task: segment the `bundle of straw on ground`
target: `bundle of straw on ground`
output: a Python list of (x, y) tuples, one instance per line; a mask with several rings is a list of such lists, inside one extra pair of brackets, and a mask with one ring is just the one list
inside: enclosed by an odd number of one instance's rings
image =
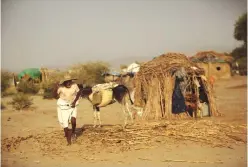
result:
[[(135, 77), (134, 82), (136, 92), (135, 93), (135, 105), (144, 108), (143, 118), (154, 119), (165, 118), (170, 119), (175, 117), (175, 114), (172, 114), (172, 97), (174, 89), (176, 78), (176, 73), (181, 71), (183, 71), (184, 79), (186, 84), (185, 89), (181, 91), (185, 96), (184, 92), (188, 89), (194, 90), (196, 97), (199, 97), (197, 84), (195, 84), (195, 80), (199, 79), (202, 80), (203, 86), (208, 97), (210, 105), (210, 114), (214, 116), (215, 115), (221, 115), (217, 110), (214, 100), (211, 88), (208, 83), (208, 81), (201, 78), (200, 76), (204, 76), (204, 69), (200, 68), (194, 63), (189, 60), (185, 55), (178, 53), (168, 53), (160, 56), (148, 62), (141, 65), (140, 70)], [(182, 117), (189, 116), (183, 112)]]

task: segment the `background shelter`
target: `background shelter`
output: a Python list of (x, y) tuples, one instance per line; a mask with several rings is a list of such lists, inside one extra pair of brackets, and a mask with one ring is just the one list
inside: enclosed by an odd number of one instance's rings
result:
[(231, 76), (232, 71), (231, 69), (231, 65), (233, 61), (233, 57), (220, 53), (213, 51), (202, 51), (204, 52), (199, 52), (195, 55), (189, 58), (194, 62), (198, 64), (197, 65), (205, 70), (205, 75), (206, 73), (207, 78), (211, 77), (211, 76), (217, 79), (222, 78), (230, 78)]

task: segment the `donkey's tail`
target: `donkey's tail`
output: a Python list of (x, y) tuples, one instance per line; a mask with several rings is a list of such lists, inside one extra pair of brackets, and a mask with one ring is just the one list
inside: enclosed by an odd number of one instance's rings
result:
[(134, 104), (131, 98), (129, 89), (125, 86), (123, 87), (126, 89), (129, 96), (129, 100), (130, 100), (132, 106)]

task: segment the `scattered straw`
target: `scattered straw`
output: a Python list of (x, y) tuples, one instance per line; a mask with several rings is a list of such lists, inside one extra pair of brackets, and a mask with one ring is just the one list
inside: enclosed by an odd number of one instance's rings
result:
[[(115, 126), (108, 128), (104, 127), (101, 129), (94, 129), (90, 127), (85, 127), (85, 130), (81, 136), (79, 135), (75, 144), (78, 145), (76, 150), (70, 150), (75, 154), (81, 155), (86, 151), (93, 153), (91, 154), (101, 151), (114, 152), (118, 153), (130, 150), (147, 149), (156, 146), (157, 141), (159, 143), (169, 145), (174, 142), (191, 141), (195, 143), (207, 145), (215, 147), (233, 148), (237, 144), (246, 143), (246, 127), (241, 125), (237, 126), (217, 123), (213, 121), (202, 120), (198, 121), (191, 120), (187, 121), (183, 120), (164, 123), (151, 123), (144, 125), (135, 125), (124, 131), (119, 126)], [(40, 151), (47, 154), (52, 154), (63, 155), (67, 153), (68, 148), (62, 131), (54, 131), (50, 133), (43, 133), (20, 138), (6, 138), (2, 140), (2, 151), (13, 151), (17, 149), (22, 142), (26, 142), (31, 146), (33, 146), (34, 151)]]

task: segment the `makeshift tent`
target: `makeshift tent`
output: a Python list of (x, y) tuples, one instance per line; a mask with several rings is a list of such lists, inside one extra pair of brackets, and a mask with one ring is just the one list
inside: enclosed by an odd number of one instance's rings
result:
[(192, 116), (197, 117), (198, 108), (200, 104), (204, 102), (202, 91), (207, 95), (207, 101), (205, 100), (209, 107), (210, 116), (221, 115), (218, 111), (216, 106), (214, 97), (212, 93), (212, 89), (209, 85), (204, 74), (204, 70), (200, 68), (194, 63), (189, 60), (185, 55), (177, 53), (168, 53), (160, 56), (152, 60), (141, 65), (139, 72), (135, 76), (134, 81), (135, 91), (135, 105), (144, 108), (143, 118), (153, 119), (166, 118), (166, 119), (177, 118)]
[(19, 73), (18, 75), (18, 79), (20, 79), (26, 75), (33, 79), (35, 79), (40, 78), (42, 73), (41, 73), (40, 69), (36, 68), (28, 68), (30, 69), (26, 69)]

